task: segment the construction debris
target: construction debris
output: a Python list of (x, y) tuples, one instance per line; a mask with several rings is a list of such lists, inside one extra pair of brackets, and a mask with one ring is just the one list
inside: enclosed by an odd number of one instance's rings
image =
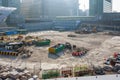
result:
[(0, 65), (0, 79), (5, 80), (9, 80), (7, 79), (12, 80), (29, 80), (27, 79), (32, 78), (33, 74), (32, 76), (32, 73), (25, 69), (16, 68), (5, 66)]
[[(26, 35), (22, 35), (6, 36), (2, 36), (1, 40), (0, 41), (0, 45), (1, 51), (4, 50), (5, 52), (0, 54), (3, 55), (4, 55), (2, 59), (1, 57), (1, 61), (0, 64), (8, 64), (11, 59), (13, 60), (13, 57), (3, 58), (9, 54), (14, 55), (9, 52), (7, 52), (6, 51), (7, 48), (7, 51), (12, 51), (17, 52), (18, 56), (16, 57), (15, 58), (13, 62), (17, 62), (18, 63), (13, 64), (16, 68), (16, 64), (22, 66), (23, 66), (22, 63), (26, 60), (27, 65), (25, 66), (31, 70), (33, 68), (34, 64), (36, 65), (38, 65), (34, 67), (38, 67), (39, 64), (40, 66), (40, 60), (42, 60), (41, 66), (42, 70), (53, 69), (57, 68), (58, 69), (62, 71), (57, 71), (60, 73), (60, 75), (59, 76), (55, 76), (51, 75), (49, 76), (53, 76), (50, 78), (65, 77), (76, 76), (93, 75), (98, 75), (115, 73), (119, 73), (119, 67), (115, 67), (119, 64), (118, 63), (111, 67), (109, 64), (111, 64), (108, 59), (107, 67), (103, 64), (105, 59), (109, 58), (109, 56), (113, 55), (112, 53), (115, 52), (119, 52), (119, 37), (114, 37), (110, 35), (105, 35), (102, 33), (94, 34), (96, 33), (90, 34), (86, 34), (80, 35), (76, 34), (73, 32), (68, 32), (46, 31), (41, 32), (30, 33)], [(57, 52), (61, 51), (65, 54), (55, 58), (49, 57), (52, 55), (48, 54), (48, 53), (50, 48), (51, 48), (52, 54), (57, 54)], [(15, 67), (15, 69), (10, 72), (14, 75), (20, 74), (20, 73), (25, 71), (21, 70), (21, 69), (17, 71)], [(41, 42), (48, 42), (46, 41), (50, 41), (50, 44), (47, 46), (42, 47), (41, 44)], [(69, 67), (72, 67), (72, 69), (67, 69), (64, 67), (65, 69), (59, 69), (59, 67), (65, 66), (69, 65)], [(78, 56), (85, 55), (82, 57), (76, 57), (72, 56), (72, 52), (75, 52), (76, 55), (80, 55)], [(32, 76), (26, 79), (26, 77), (22, 76), (22, 80), (29, 80), (34, 78), (32, 78), (33, 74)], [(69, 33), (70, 34), (74, 34), (77, 36), (73, 38), (68, 38)], [(76, 64), (80, 64), (81, 66), (78, 66), (78, 69), (74, 69), (74, 67)], [(3, 75), (6, 75), (6, 72), (1, 69), (2, 75), (4, 77)], [(86, 64), (88, 68), (80, 67), (84, 65), (82, 64)], [(95, 65), (94, 69), (91, 65), (91, 64)], [(119, 55), (114, 55), (114, 57), (114, 58), (118, 56)], [(37, 74), (38, 69), (35, 69)], [(61, 49), (57, 51), (58, 48), (61, 48)], [(49, 48), (49, 45), (51, 46), (53, 46)], [(40, 75), (36, 74), (34, 74), (38, 76)], [(40, 46), (37, 44), (40, 43)], [(61, 72), (64, 73), (61, 75)], [(71, 54), (67, 54), (67, 52), (69, 53)], [(75, 72), (72, 70), (76, 70)], [(51, 74), (54, 74), (54, 70), (53, 73)], [(22, 59), (25, 58), (27, 59)], [(102, 67), (97, 67), (100, 66)]]
[(3, 55), (7, 55), (16, 56), (20, 55), (25, 58), (25, 57), (29, 57), (32, 55), (30, 54), (34, 52), (29, 50), (28, 51), (25, 47), (34, 45), (39, 46), (50, 45), (50, 41), (51, 43), (50, 39), (40, 39), (39, 37), (29, 36), (22, 35), (18, 35), (18, 36), (13, 37), (15, 36), (6, 37), (8, 36), (1, 36), (0, 41), (1, 39), (0, 45), (1, 49), (0, 47), (0, 54)]

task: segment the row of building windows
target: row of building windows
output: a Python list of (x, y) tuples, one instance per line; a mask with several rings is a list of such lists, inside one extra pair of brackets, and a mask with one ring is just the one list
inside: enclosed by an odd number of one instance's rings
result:
[(90, 0), (90, 4), (89, 2), (90, 6), (89, 4), (90, 10), (89, 8), (90, 16), (94, 16), (103, 14), (104, 12), (107, 13), (105, 12), (109, 13), (107, 12), (112, 12), (112, 0)]

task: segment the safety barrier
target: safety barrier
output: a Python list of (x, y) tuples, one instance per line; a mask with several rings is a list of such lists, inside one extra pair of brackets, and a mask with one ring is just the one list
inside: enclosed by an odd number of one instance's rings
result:
[(14, 56), (18, 56), (18, 53), (16, 52), (8, 52), (0, 51), (0, 55), (5, 55)]

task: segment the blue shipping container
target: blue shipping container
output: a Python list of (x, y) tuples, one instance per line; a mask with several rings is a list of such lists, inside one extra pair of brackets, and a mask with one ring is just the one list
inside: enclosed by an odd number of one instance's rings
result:
[(4, 33), (7, 35), (14, 35), (19, 33), (16, 31), (8, 31)]

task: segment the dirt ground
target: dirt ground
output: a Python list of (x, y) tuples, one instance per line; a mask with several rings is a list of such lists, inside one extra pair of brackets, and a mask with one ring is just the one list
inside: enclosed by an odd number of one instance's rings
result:
[[(32, 69), (35, 67), (38, 68), (40, 67), (40, 60), (42, 64), (41, 65), (42, 69), (60, 68), (66, 66), (72, 66), (80, 64), (84, 64), (91, 65), (91, 64), (98, 65), (103, 65), (104, 59), (109, 57), (115, 52), (120, 52), (120, 37), (108, 35), (104, 35), (103, 33), (99, 33), (85, 34), (76, 34), (73, 32), (67, 32), (49, 31), (43, 31), (41, 32), (36, 32), (27, 34), (27, 35), (34, 36), (41, 36), (39, 37), (44, 38), (51, 39), (52, 42), (50, 46), (52, 46), (58, 43), (62, 43), (69, 42), (72, 44), (77, 45), (77, 47), (84, 47), (91, 50), (87, 53), (87, 54), (81, 57), (73, 57), (71, 53), (73, 52), (69, 51), (65, 51), (60, 53), (56, 56), (57, 55), (50, 55), (48, 52), (48, 50), (49, 46), (39, 47), (35, 47), (33, 46), (29, 47), (33, 52), (32, 56), (30, 58), (23, 60), (18, 58), (10, 57), (9, 58), (7, 57), (1, 56), (0, 59), (0, 64), (8, 65), (12, 65), (18, 67), (26, 67)], [(73, 34), (77, 36), (75, 37), (70, 37), (66, 36), (69, 34)]]

